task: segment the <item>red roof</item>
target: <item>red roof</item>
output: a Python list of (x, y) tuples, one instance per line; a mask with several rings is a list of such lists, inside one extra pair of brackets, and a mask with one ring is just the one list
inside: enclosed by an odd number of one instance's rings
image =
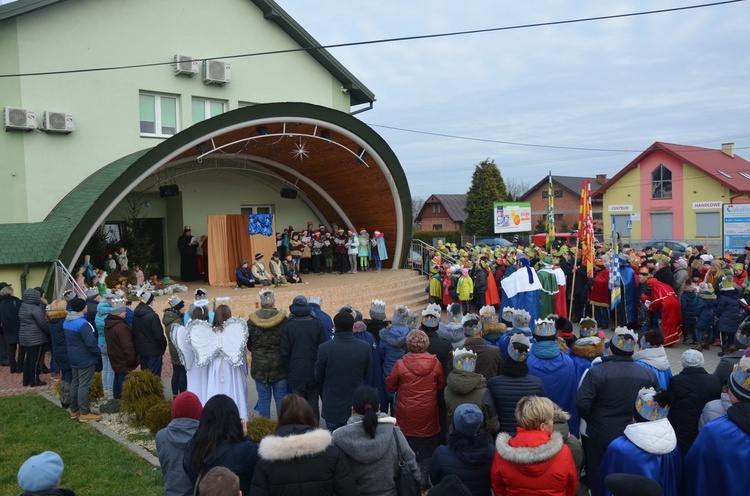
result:
[(593, 195), (599, 197), (629, 171), (638, 166), (648, 154), (658, 151), (665, 152), (705, 173), (731, 191), (744, 193), (750, 191), (750, 162), (736, 155), (732, 157), (720, 150), (685, 145), (673, 144), (661, 142), (655, 142), (620, 171)]

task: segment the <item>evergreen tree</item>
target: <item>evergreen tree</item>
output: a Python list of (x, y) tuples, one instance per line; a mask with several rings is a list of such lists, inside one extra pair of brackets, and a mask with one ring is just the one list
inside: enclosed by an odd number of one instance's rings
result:
[(480, 236), (490, 236), (494, 234), (494, 224), (493, 203), (507, 201), (508, 194), (501, 174), (494, 160), (488, 158), (477, 165), (473, 174), (471, 185), (467, 193), (466, 206), (467, 217), (464, 226), (464, 233)]

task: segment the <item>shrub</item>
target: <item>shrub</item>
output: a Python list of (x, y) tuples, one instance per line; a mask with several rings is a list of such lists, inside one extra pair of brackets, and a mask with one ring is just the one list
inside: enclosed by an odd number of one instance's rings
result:
[(277, 423), (269, 418), (258, 416), (250, 419), (247, 424), (247, 428), (248, 434), (254, 442), (259, 442), (263, 438), (274, 433), (277, 427)]
[(104, 397), (104, 392), (103, 387), (102, 376), (101, 372), (95, 372), (90, 391), (89, 396), (89, 401), (94, 402)]
[(145, 420), (145, 426), (148, 428), (152, 435), (156, 435), (157, 432), (168, 425), (172, 419), (171, 414), (172, 402), (164, 400), (151, 407), (147, 412)]
[(132, 416), (132, 425), (138, 427), (145, 426), (146, 416), (150, 408), (163, 401), (163, 386), (160, 378), (156, 376), (149, 371), (133, 371), (128, 374), (123, 384), (121, 399), (121, 411)]

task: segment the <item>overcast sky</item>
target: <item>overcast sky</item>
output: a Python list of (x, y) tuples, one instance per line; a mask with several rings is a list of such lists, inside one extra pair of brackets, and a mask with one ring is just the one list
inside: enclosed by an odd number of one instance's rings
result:
[[(738, 154), (750, 159), (750, 1), (679, 12), (442, 38), (332, 49), (332, 53), (376, 95), (374, 109), (357, 116), (381, 134), (394, 150), (407, 174), (413, 196), (425, 198), (434, 193), (466, 193), (475, 165), (489, 157), (496, 161), (504, 178), (521, 178), (533, 184), (548, 173), (585, 176), (606, 173), (611, 177), (656, 140), (719, 149), (722, 142), (735, 142)], [(334, 0), (276, 0), (322, 44), (509, 26), (627, 13), (708, 3), (694, 0), (602, 1), (537, 0), (528, 2), (504, 0), (463, 1), (423, 0), (366, 2)], [(423, 135), (381, 128), (377, 124), (427, 132), (540, 145), (626, 151), (587, 151), (486, 143)]]

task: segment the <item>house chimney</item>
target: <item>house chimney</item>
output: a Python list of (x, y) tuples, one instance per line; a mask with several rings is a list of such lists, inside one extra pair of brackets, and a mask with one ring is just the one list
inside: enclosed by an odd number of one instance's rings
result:
[(722, 152), (731, 157), (734, 157), (734, 143), (722, 143)]
[(600, 185), (604, 185), (607, 181), (607, 174), (597, 174), (596, 177), (596, 182), (600, 184)]

